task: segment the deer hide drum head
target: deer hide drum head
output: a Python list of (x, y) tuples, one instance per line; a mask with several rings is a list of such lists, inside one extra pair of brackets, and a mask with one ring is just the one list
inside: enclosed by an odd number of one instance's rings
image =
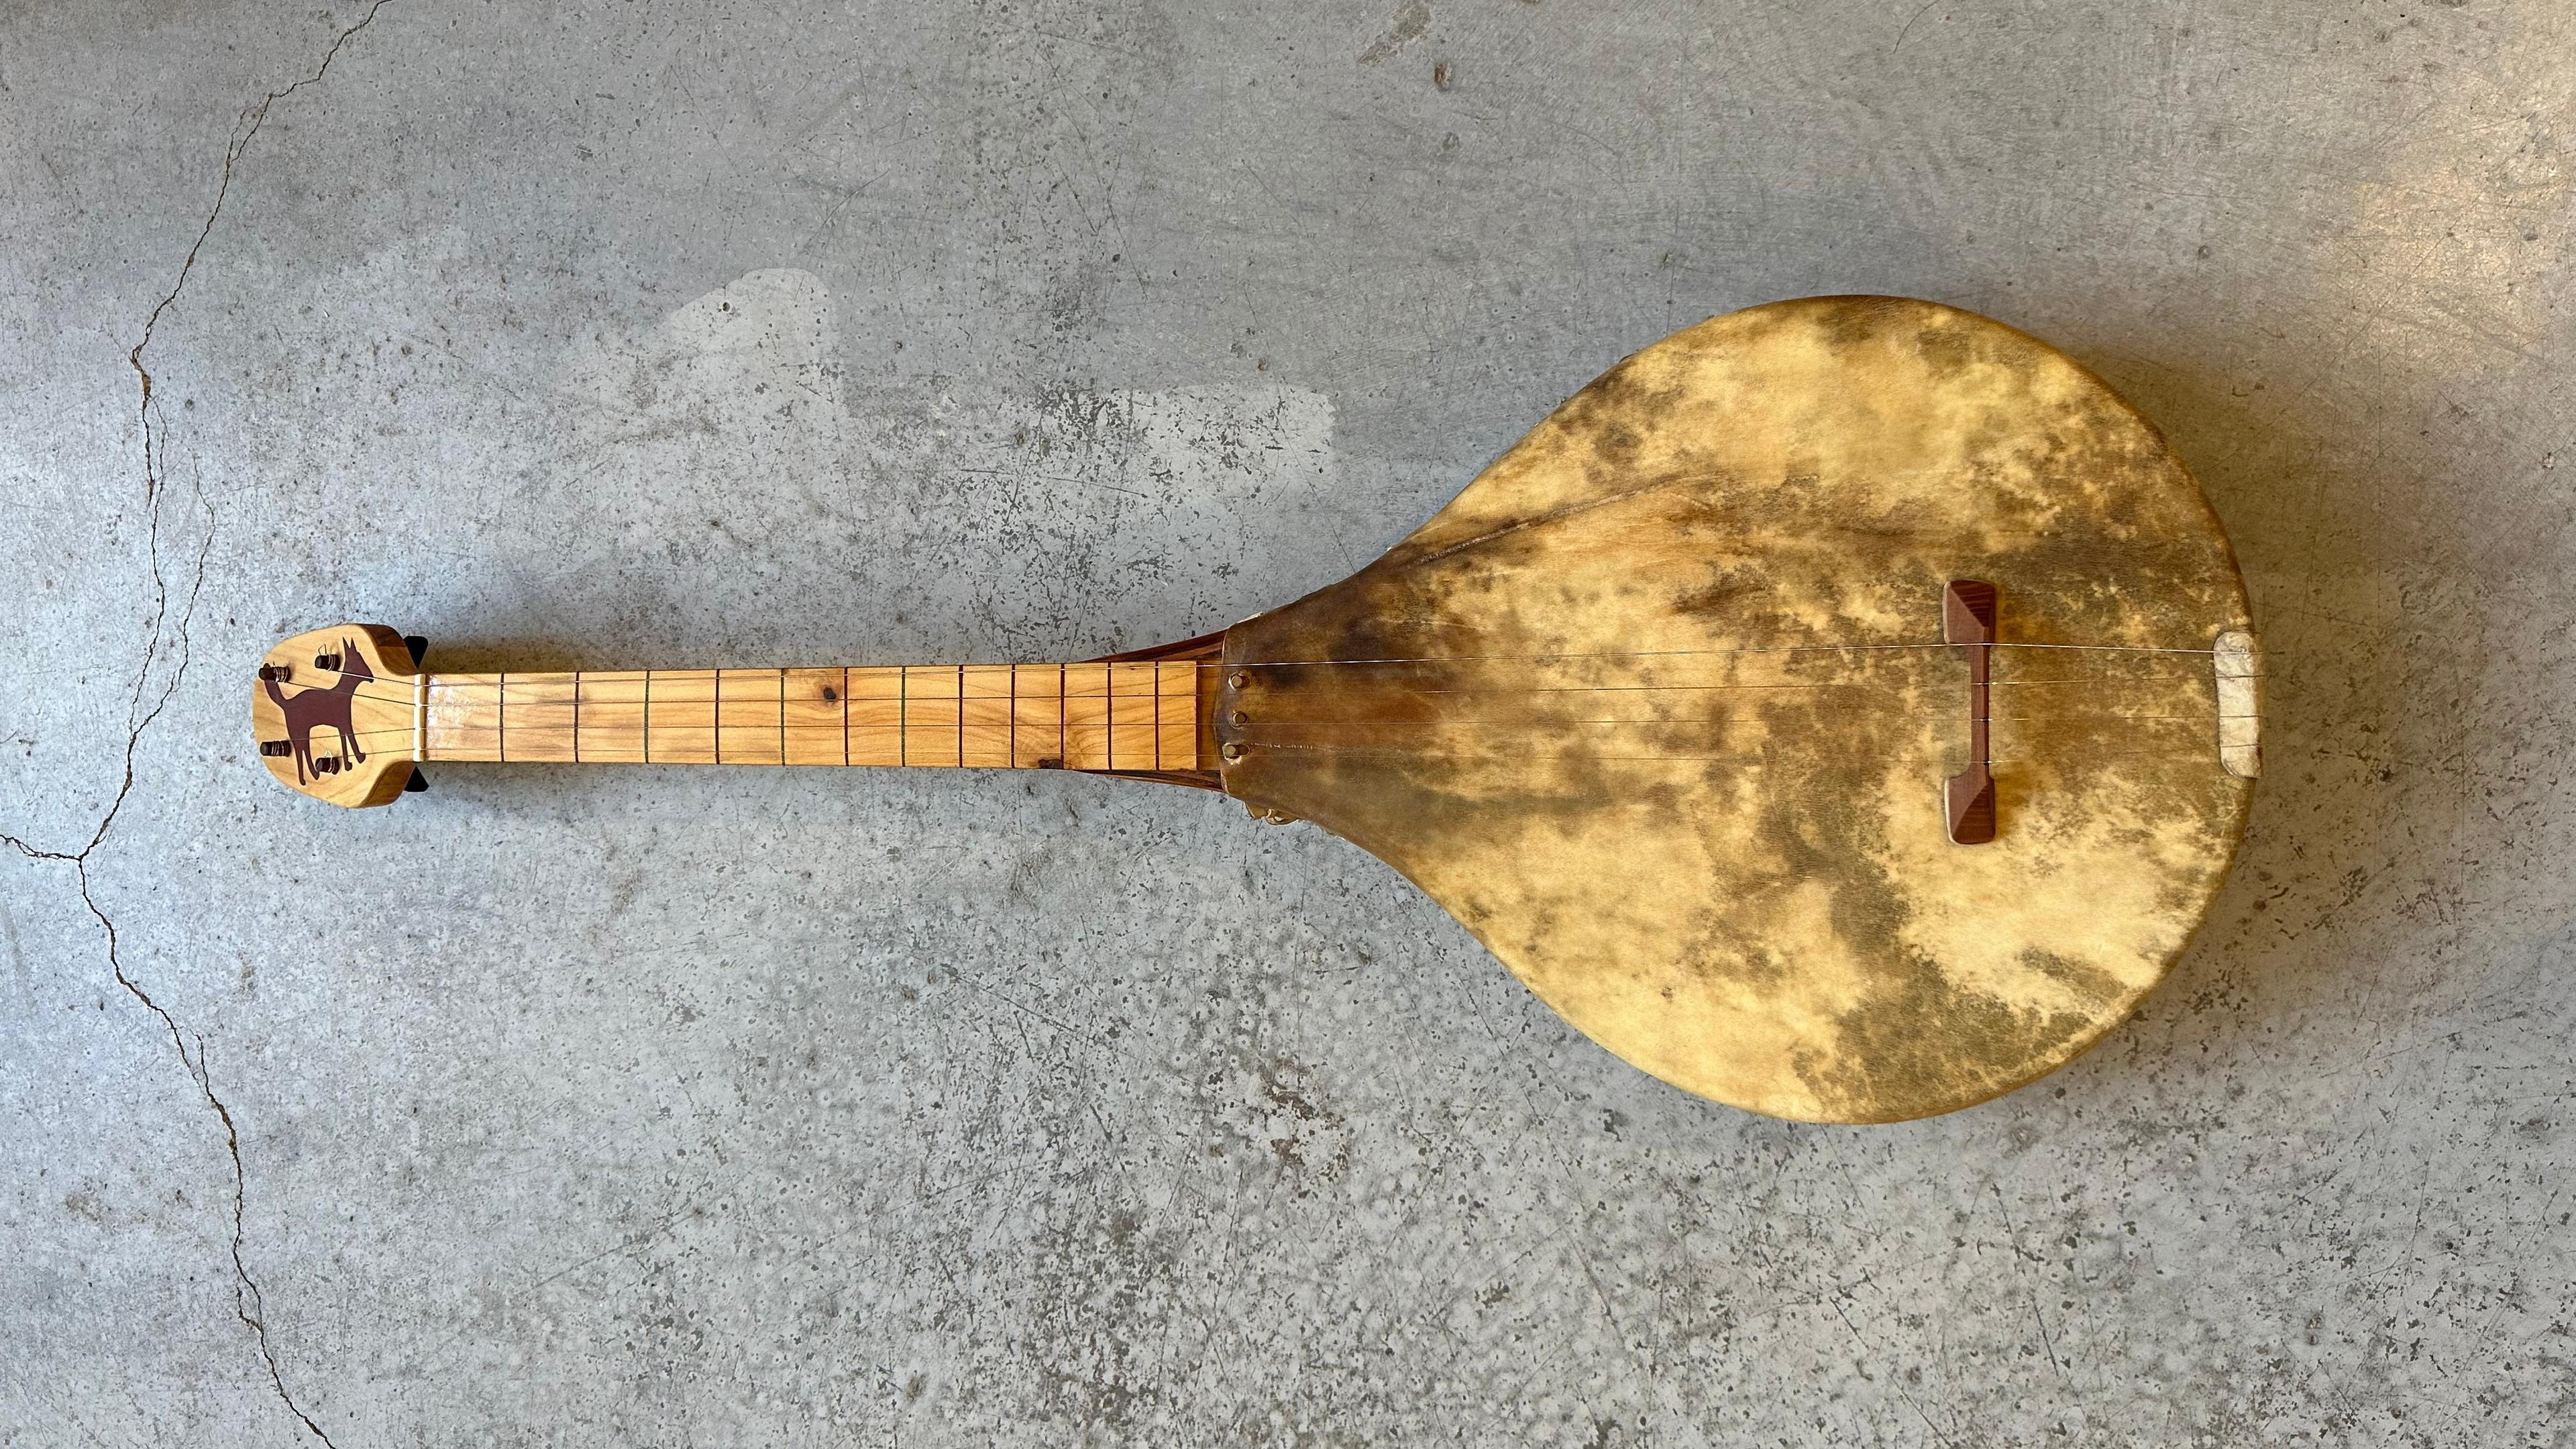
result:
[[(2220, 765), (2210, 650), (2218, 634), (2250, 627), (2230, 546), (2199, 488), (2149, 423), (2071, 358), (1998, 322), (1925, 301), (1844, 296), (1779, 303), (1721, 316), (1646, 348), (1576, 394), (1407, 539), (1357, 574), (1228, 631), (1216, 713), (1226, 789), (1252, 806), (1310, 820), (1374, 853), (1448, 909), (1550, 1006), (1609, 1051), (1674, 1085), (1757, 1113), (1819, 1121), (1894, 1121), (1975, 1104), (2065, 1064), (2131, 1011), (2182, 951), (2217, 890), (2241, 832), (2251, 785)], [(1942, 641), (1942, 593), (1957, 578), (1999, 589), (1991, 710), (1997, 837), (1965, 847), (1946, 837), (1942, 781), (1968, 764), (1968, 662)]]

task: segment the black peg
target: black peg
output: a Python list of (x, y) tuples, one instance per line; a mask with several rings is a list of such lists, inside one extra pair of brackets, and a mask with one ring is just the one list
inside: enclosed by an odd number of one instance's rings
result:
[(405, 793), (427, 792), (429, 786), (424, 773), (415, 767), (403, 788)]
[(279, 664), (262, 664), (258, 670), (258, 677), (264, 681), (286, 683), (291, 677), (291, 666)]
[(264, 757), (278, 758), (292, 754), (292, 744), (286, 740), (260, 741), (259, 752)]
[(425, 636), (413, 635), (404, 635), (403, 640), (416, 667), (425, 663), (425, 657), (429, 642)]

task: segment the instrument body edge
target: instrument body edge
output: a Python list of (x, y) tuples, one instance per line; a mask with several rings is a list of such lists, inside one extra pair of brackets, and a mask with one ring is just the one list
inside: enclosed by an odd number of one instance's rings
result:
[[(2001, 323), (1926, 301), (1838, 296), (1780, 303), (1714, 318), (1641, 351), (1572, 397), (1422, 527), (1354, 576), (1228, 630), (1214, 712), (1226, 789), (1257, 811), (1306, 818), (1380, 856), (1451, 912), (1549, 1005), (1610, 1051), (1675, 1085), (1749, 1110), (1806, 1121), (1894, 1121), (1966, 1107), (2062, 1067), (2130, 1013), (2187, 946), (2241, 838), (2252, 782), (2222, 764), (2213, 641), (2251, 627), (2233, 552), (2199, 488), (2150, 423), (2071, 358)], [(1970, 767), (1968, 654), (1943, 640), (1943, 590), (1960, 578), (1994, 585), (1992, 841), (1954, 842), (1942, 782)]]

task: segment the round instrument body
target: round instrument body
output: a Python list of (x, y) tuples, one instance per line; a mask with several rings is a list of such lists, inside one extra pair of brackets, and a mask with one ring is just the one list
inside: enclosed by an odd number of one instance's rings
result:
[[(1968, 1106), (2062, 1066), (2132, 1011), (2182, 951), (2221, 883), (2251, 799), (2250, 748), (2222, 765), (2214, 645), (2250, 629), (2243, 586), (2227, 540), (2199, 488), (2151, 425), (2082, 366), (2035, 339), (1975, 314), (1912, 299), (1841, 296), (1772, 304), (1712, 319), (1641, 351), (1575, 395), (1411, 536), (1357, 575), (1228, 631), (1216, 715), (1225, 788), (1254, 807), (1313, 821), (1380, 856), (1454, 914), (1548, 1004), (1607, 1049), (1676, 1086), (1759, 1113), (1821, 1121), (1897, 1121)], [(1990, 716), (1995, 835), (1987, 844), (1954, 844), (1942, 784), (1971, 762), (1968, 652), (1943, 642), (1943, 591), (1955, 579), (1997, 589)]]

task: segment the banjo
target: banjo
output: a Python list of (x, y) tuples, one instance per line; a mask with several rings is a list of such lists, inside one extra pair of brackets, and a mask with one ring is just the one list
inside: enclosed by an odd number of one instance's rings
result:
[(457, 674), (425, 671), (422, 639), (359, 623), (297, 634), (264, 656), (250, 700), (261, 757), (280, 782), (319, 801), (373, 807), (420, 787), (423, 761), (1058, 768), (1222, 791), (1266, 821), (1307, 820), (1387, 862), (1460, 921), (1550, 1007), (1603, 1047), (1674, 1086), (1751, 1111), (1807, 1121), (1892, 1122), (1966, 1107), (2047, 1074), (2101, 1039), (2169, 969), (2208, 910), (2240, 838), (2260, 760), (2261, 664), (2233, 551), (2199, 487), (2148, 422), (2073, 359), (1991, 319), (1925, 301), (1871, 296), (1792, 300), (1719, 316), (1645, 348), (1575, 394), (1419, 528), (1353, 576), (1215, 634), (1088, 662)]

